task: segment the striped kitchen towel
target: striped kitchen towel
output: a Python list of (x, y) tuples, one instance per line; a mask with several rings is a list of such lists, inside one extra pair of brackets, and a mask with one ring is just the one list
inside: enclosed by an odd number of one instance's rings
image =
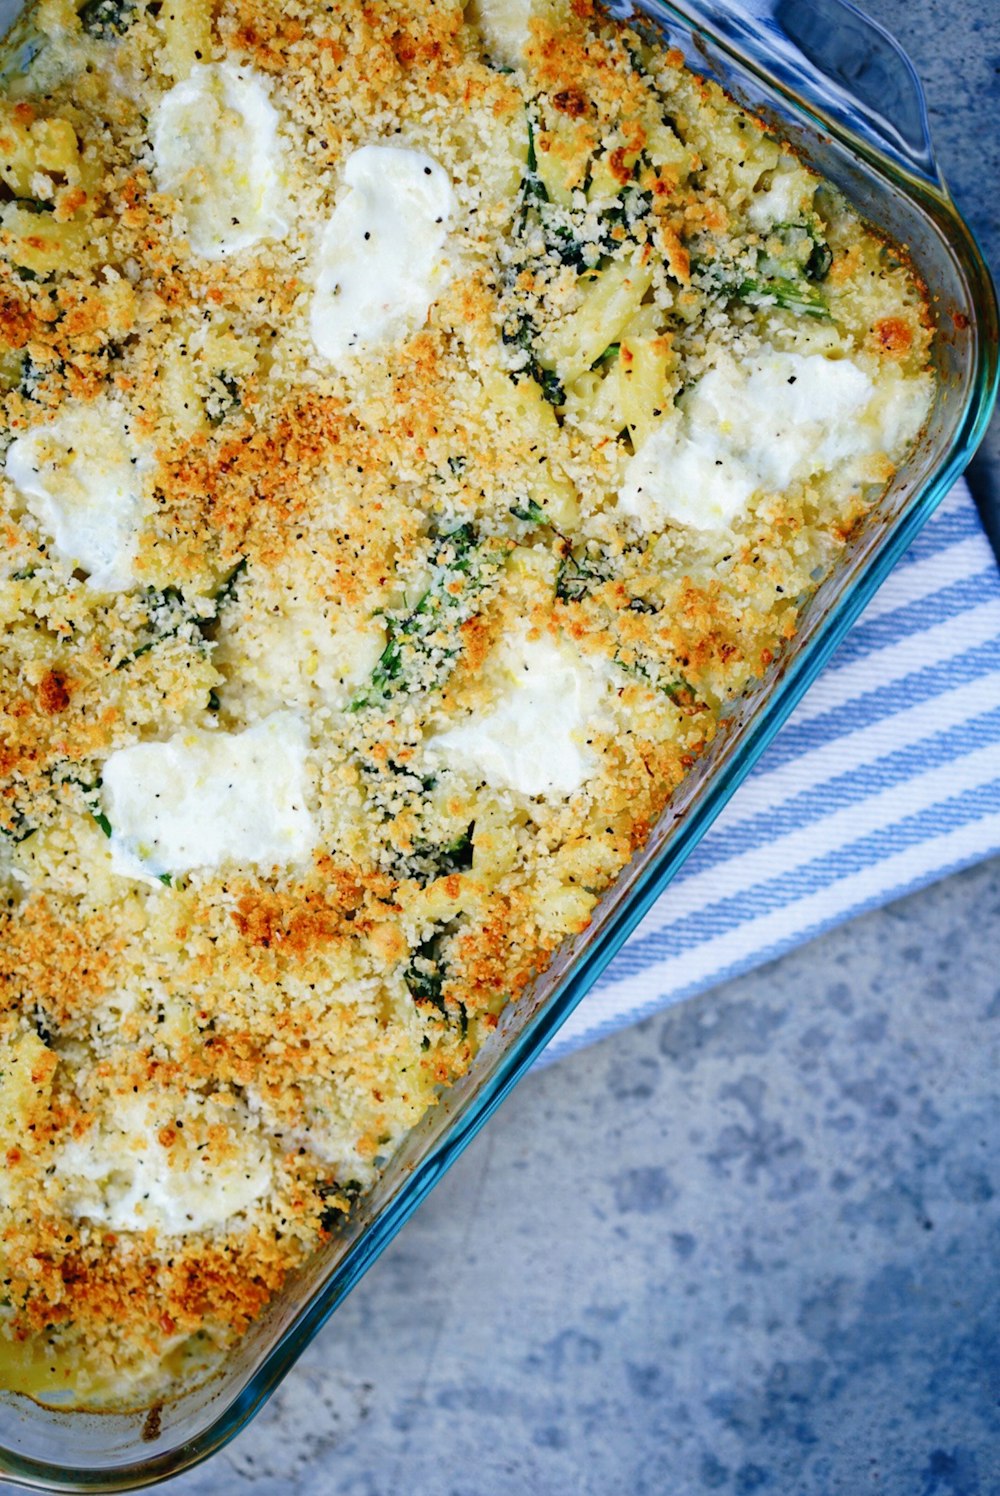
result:
[(546, 1061), (783, 953), (833, 925), (1000, 851), (1000, 574), (964, 481), (956, 485), (872, 601), (791, 718), (649, 914), (546, 1050)]

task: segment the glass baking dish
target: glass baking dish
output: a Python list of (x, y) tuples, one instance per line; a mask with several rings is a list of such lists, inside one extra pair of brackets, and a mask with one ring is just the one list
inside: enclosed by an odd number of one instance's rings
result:
[[(716, 78), (739, 101), (770, 120), (822, 174), (840, 186), (876, 227), (907, 247), (927, 285), (937, 324), (935, 352), (941, 390), (919, 447), (831, 575), (804, 609), (799, 633), (769, 672), (736, 706), (709, 752), (686, 780), (643, 849), (604, 896), (587, 931), (566, 945), (548, 972), (508, 1011), (467, 1075), (415, 1129), (340, 1239), (330, 1242), (282, 1293), (211, 1380), (157, 1406), (126, 1414), (64, 1411), (16, 1394), (0, 1394), (0, 1475), (27, 1486), (58, 1491), (130, 1490), (177, 1473), (220, 1449), (255, 1414), (326, 1320), (534, 1060), (671, 879), (970, 458), (985, 428), (996, 390), (998, 330), (996, 296), (978, 249), (947, 193), (932, 153), (922, 92), (911, 66), (892, 38), (843, 0), (644, 0), (611, 8), (663, 28), (696, 70)], [(0, 30), (18, 14), (17, 0), (0, 0)]]

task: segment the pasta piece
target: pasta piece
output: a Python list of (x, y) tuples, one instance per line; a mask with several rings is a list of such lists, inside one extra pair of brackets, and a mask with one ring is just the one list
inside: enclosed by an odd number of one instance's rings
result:
[(52, 200), (55, 192), (51, 182), (39, 184), (39, 177), (61, 176), (71, 185), (80, 180), (80, 161), (77, 137), (72, 124), (64, 118), (31, 118), (33, 111), (29, 105), (14, 106), (0, 101), (0, 178), (17, 198)]
[(0, 252), (13, 265), (26, 269), (33, 275), (43, 277), (58, 269), (70, 270), (86, 264), (96, 253), (88, 223), (82, 219), (66, 222), (60, 221), (51, 213), (32, 211), (16, 202), (0, 207)]
[(652, 266), (636, 266), (629, 260), (616, 260), (603, 270), (585, 278), (582, 302), (577, 308), (541, 335), (538, 341), (539, 355), (544, 365), (555, 370), (563, 384), (571, 382), (589, 369), (608, 347), (618, 339), (624, 327), (637, 312), (653, 278)]
[(488, 406), (502, 412), (522, 440), (529, 438), (527, 445), (537, 450), (539, 460), (532, 462), (524, 483), (527, 495), (543, 509), (548, 520), (559, 529), (570, 528), (578, 521), (579, 501), (572, 482), (556, 470), (551, 458), (551, 445), (558, 432), (558, 423), (552, 405), (546, 401), (538, 383), (532, 379), (513, 380), (497, 368), (484, 375), (484, 389)]
[(164, 36), (165, 50), (164, 62), (169, 73), (177, 81), (186, 78), (196, 64), (210, 57), (212, 49), (212, 19), (210, 9), (198, 0), (167, 0), (159, 16), (160, 26)]
[(599, 425), (615, 433), (627, 428), (634, 450), (643, 444), (655, 423), (671, 403), (674, 382), (671, 376), (677, 362), (671, 336), (657, 331), (658, 315), (654, 307), (643, 307), (622, 333), (620, 341), (601, 370), (602, 378), (596, 372), (582, 377), (574, 388), (580, 403), (592, 402), (592, 418)]

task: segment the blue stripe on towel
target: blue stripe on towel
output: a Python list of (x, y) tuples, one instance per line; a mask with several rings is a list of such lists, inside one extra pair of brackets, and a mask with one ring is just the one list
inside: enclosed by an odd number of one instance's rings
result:
[(901, 567), (909, 566), (970, 537), (983, 535), (975, 506), (971, 502), (957, 503), (946, 501), (938, 512), (919, 534), (908, 549), (899, 563)]
[[(938, 661), (898, 679), (888, 686), (877, 686), (821, 714), (799, 721), (794, 716), (768, 751), (756, 772), (766, 774), (775, 772), (804, 754), (837, 738), (874, 724), (914, 706), (941, 696), (947, 689), (981, 679), (1000, 670), (1000, 640), (999, 636), (944, 661)], [(961, 628), (956, 624), (956, 644), (961, 641)], [(878, 678), (877, 660), (873, 665), (872, 676)], [(1000, 597), (999, 580), (996, 588)]]
[(971, 607), (993, 601), (997, 594), (997, 574), (995, 564), (974, 576), (960, 578), (944, 587), (913, 600), (879, 617), (861, 620), (839, 647), (830, 668), (837, 669), (910, 636), (968, 611)]
[(830, 884), (924, 840), (1000, 811), (1000, 776), (987, 784), (979, 785), (855, 841), (700, 908), (676, 923), (627, 942), (603, 981), (619, 980), (665, 957), (674, 956), (784, 905), (789, 905)]
[(1000, 706), (924, 738), (905, 744), (890, 753), (795, 792), (745, 820), (726, 825), (725, 834), (709, 835), (677, 875), (680, 882), (773, 841), (806, 825), (812, 824), (961, 756), (988, 743), (1000, 743)]

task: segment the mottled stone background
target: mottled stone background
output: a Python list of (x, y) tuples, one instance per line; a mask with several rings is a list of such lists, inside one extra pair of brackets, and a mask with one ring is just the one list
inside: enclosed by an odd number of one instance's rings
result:
[[(173, 1482), (170, 1496), (704, 1496), (833, 1496), (996, 1496), (1000, 1491), (1000, 1108), (1000, 862), (968, 872), (818, 940), (793, 955), (529, 1077), (354, 1293), (249, 1430), (209, 1464)], [(999, 9), (994, 0), (867, 0), (867, 8), (906, 41), (927, 87), (936, 138), (956, 195), (996, 266), (1000, 261)], [(1000, 441), (973, 477), (983, 491), (1000, 476)]]

